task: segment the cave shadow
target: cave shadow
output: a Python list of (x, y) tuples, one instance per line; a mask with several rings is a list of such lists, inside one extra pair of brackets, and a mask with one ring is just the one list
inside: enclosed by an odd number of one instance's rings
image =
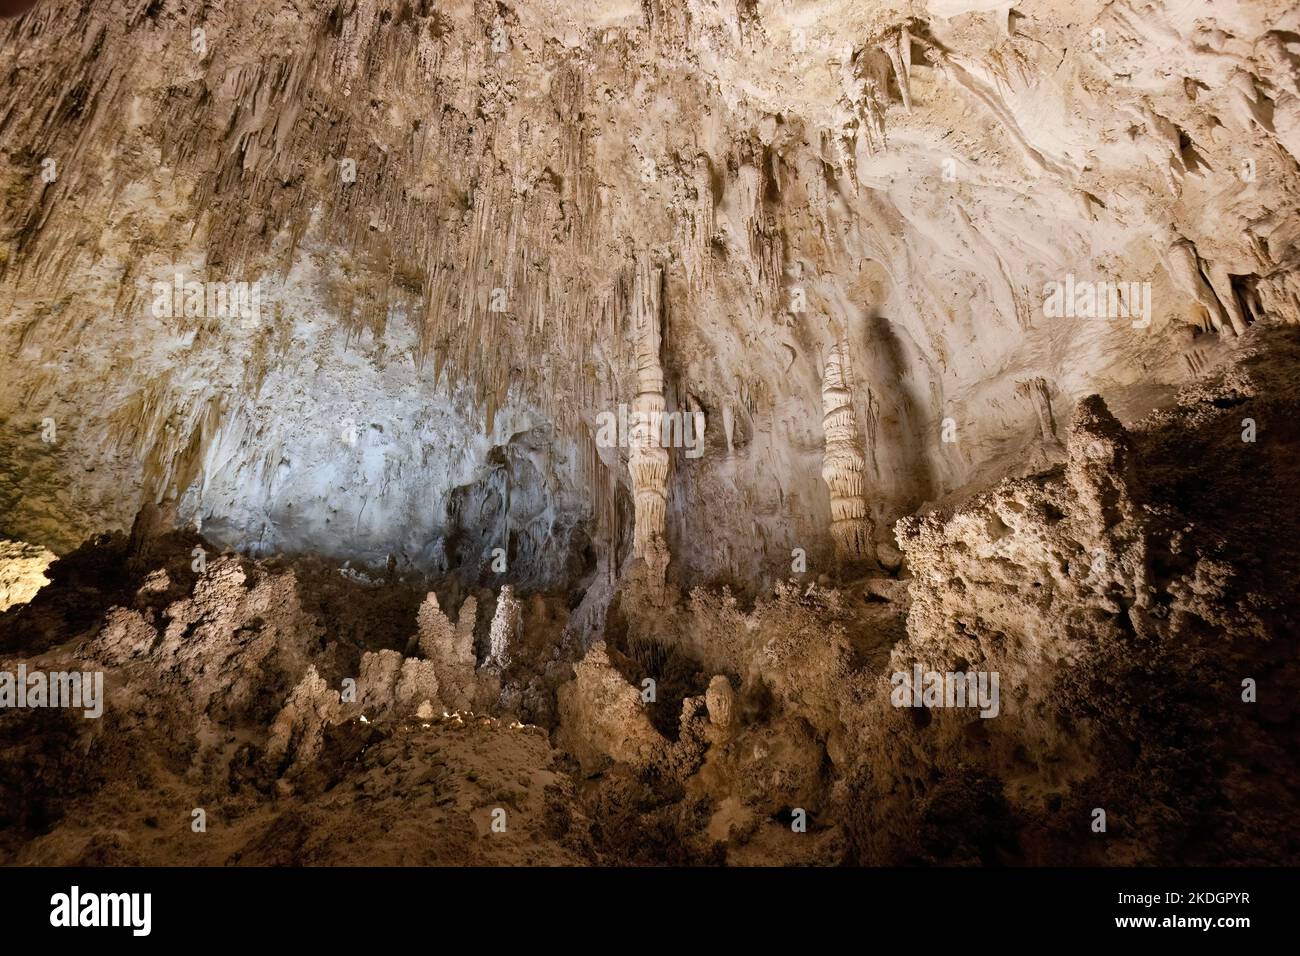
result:
[[(897, 518), (913, 512), (921, 503), (934, 499), (936, 476), (924, 448), (919, 428), (914, 424), (919, 417), (918, 404), (912, 390), (905, 383), (910, 370), (906, 359), (904, 346), (892, 322), (875, 309), (867, 312), (855, 344), (862, 355), (868, 358), (869, 383), (855, 383), (855, 403), (861, 404), (861, 388), (882, 382), (887, 384), (872, 388), (873, 393), (892, 400), (897, 411), (897, 424), (892, 427), (883, 407), (878, 425), (877, 446), (894, 448), (901, 457), (901, 465), (907, 477), (906, 488), (898, 488), (896, 500), (903, 509), (890, 517), (882, 503), (878, 520), (892, 525)], [(858, 415), (865, 430), (866, 415)], [(877, 481), (882, 469), (876, 464)], [(875, 461), (875, 448), (869, 453)]]

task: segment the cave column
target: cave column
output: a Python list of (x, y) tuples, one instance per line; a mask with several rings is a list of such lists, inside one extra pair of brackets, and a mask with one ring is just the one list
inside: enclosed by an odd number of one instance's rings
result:
[(659, 588), (663, 585), (670, 553), (665, 536), (669, 456), (662, 444), (662, 426), (665, 409), (664, 376), (660, 358), (661, 338), (658, 302), (658, 271), (647, 259), (638, 261), (633, 298), (637, 391), (632, 407), (632, 420), (629, 437), (629, 464), (634, 496), (634, 557), (644, 559), (652, 583)]
[(859, 437), (851, 399), (852, 383), (847, 342), (839, 342), (832, 349), (825, 367), (822, 392), (825, 445), (822, 475), (830, 491), (831, 514), (831, 532), (838, 557), (842, 560), (859, 560), (873, 558), (874, 524), (869, 516), (864, 491), (866, 462)]

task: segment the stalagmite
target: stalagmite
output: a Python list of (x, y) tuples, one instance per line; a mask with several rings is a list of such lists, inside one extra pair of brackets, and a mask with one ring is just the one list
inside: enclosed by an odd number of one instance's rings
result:
[(708, 716), (712, 725), (722, 731), (730, 730), (735, 720), (735, 693), (726, 675), (715, 675), (711, 679), (706, 691), (705, 697)]
[(504, 585), (501, 590), (494, 615), (490, 626), (488, 655), (484, 662), (484, 666), (503, 671), (510, 663), (510, 645), (517, 631), (520, 622), (521, 604), (513, 595), (513, 589), (508, 585)]
[(464, 601), (459, 609), (455, 630), (455, 638), (454, 649), (458, 660), (467, 658), (472, 661), (474, 656), (474, 632), (477, 625), (477, 614), (478, 602), (476, 597), (470, 595)]
[(0, 537), (0, 613), (13, 605), (26, 603), (49, 581), (44, 573), (56, 556), (45, 548), (18, 541), (7, 540)]
[(426, 659), (435, 660), (450, 656), (455, 644), (455, 632), (453, 626), (441, 609), (435, 592), (429, 592), (417, 613), (417, 633), (419, 650)]
[(822, 395), (823, 399), (825, 447), (822, 475), (831, 494), (831, 531), (837, 554), (842, 559), (859, 559), (870, 557), (874, 526), (869, 516), (864, 494), (864, 475), (866, 463), (858, 435), (851, 397), (851, 380), (847, 342), (834, 345), (825, 367)]
[(644, 560), (652, 583), (662, 586), (669, 558), (669, 550), (664, 536), (667, 508), (668, 451), (662, 447), (662, 423), (665, 410), (664, 377), (660, 359), (661, 338), (658, 301), (658, 270), (645, 260), (638, 263), (632, 306), (636, 341), (637, 393), (633, 403), (629, 461), (634, 495), (635, 518), (634, 535), (634, 556)]

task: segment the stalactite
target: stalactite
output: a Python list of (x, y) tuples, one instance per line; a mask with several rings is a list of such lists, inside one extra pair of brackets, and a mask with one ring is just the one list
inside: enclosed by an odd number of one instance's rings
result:
[(711, 275), (712, 259), (709, 249), (715, 227), (715, 211), (707, 157), (702, 155), (696, 158), (690, 171), (688, 193), (676, 221), (676, 246), (680, 251), (687, 280), (692, 290), (699, 290), (706, 285)]
[(852, 383), (847, 342), (840, 342), (833, 347), (825, 368), (822, 393), (824, 416), (825, 451), (822, 474), (830, 492), (831, 506), (831, 531), (839, 558), (851, 560), (871, 557), (874, 528), (865, 500), (864, 475), (866, 464), (858, 434), (851, 396)]
[(1041, 438), (1045, 441), (1052, 441), (1057, 440), (1056, 425), (1052, 411), (1048, 384), (1044, 378), (1039, 377), (1017, 382), (1017, 392), (1030, 398), (1034, 405), (1038, 418)]
[[(905, 55), (910, 54), (910, 41), (907, 37), (906, 32), (887, 35), (882, 41), (880, 47), (891, 63), (905, 110), (910, 113), (912, 108), (912, 104), (910, 92), (910, 82), (909, 63), (904, 59)], [(903, 44), (908, 44), (906, 51)]]
[[(490, 57), (464, 68), (452, 62), (462, 34), (443, 30), (444, 13), (416, 13), (399, 27), (368, 1), (341, 12), (332, 3), (303, 11), (302, 42), (240, 65), (192, 50), (188, 30), (145, 19), (119, 21), (106, 9), (42, 11), (38, 44), (54, 48), (62, 35), (80, 38), (65, 70), (40, 72), (0, 93), (0, 133), (37, 157), (57, 157), (58, 179), (20, 199), (11, 255), (0, 256), (0, 279), (44, 276), (51, 287), (85, 271), (95, 242), (68, 212), (123, 193), (135, 171), (127, 162), (101, 167), (99, 156), (129, 154), (130, 133), (114, 119), (126, 113), (142, 68), (119, 57), (137, 33), (167, 31), (160, 53), (184, 81), (168, 87), (155, 117), (143, 129), (176, 182), (191, 186), (196, 216), (191, 240), (211, 278), (254, 278), (289, 266), (304, 236), (339, 245), (358, 267), (327, 292), (342, 323), (380, 335), (394, 315), (405, 314), (420, 330), (419, 364), (432, 352), (436, 382), (451, 394), (466, 384), (475, 404), (492, 418), (508, 399), (532, 401), (558, 421), (577, 422), (572, 403), (555, 400), (554, 376), (576, 380), (601, 326), (591, 320), (619, 273), (573, 260), (607, 242), (613, 222), (600, 209), (584, 67), (561, 57), (552, 65), (551, 108), (540, 118), (501, 92), (503, 67)], [(377, 141), (370, 97), (357, 95), (359, 79), (420, 104), (423, 116), (393, 139)], [(504, 176), (522, 153), (524, 116), (528, 143), (557, 142), (556, 166), (538, 169), (526, 163)], [(545, 376), (524, 359), (541, 351), (552, 357)], [(686, 16), (680, 2), (660, 5), (670, 21)], [(150, 276), (124, 274), (122, 294)], [(501, 363), (481, 363), (484, 347), (507, 358)], [(477, 92), (479, 113), (465, 109), (465, 92)], [(432, 174), (440, 187), (422, 186)], [(156, 453), (137, 446), (138, 457)], [(226, 28), (243, 29), (238, 17)]]
[[(524, 405), (554, 425), (559, 445), (581, 436), (593, 410), (635, 393), (627, 378), (634, 349), (625, 327), (648, 292), (622, 249), (648, 247), (673, 267), (673, 299), (718, 321), (715, 339), (787, 299), (786, 275), (800, 259), (815, 259), (829, 281), (845, 255), (881, 254), (890, 273), (909, 270), (884, 230), (865, 240), (853, 220), (897, 221), (883, 192), (850, 196), (842, 179), (864, 151), (883, 150), (886, 116), (900, 124), (899, 155), (862, 172), (873, 177), (902, 162), (932, 104), (918, 101), (911, 122), (893, 104), (912, 109), (912, 93), (961, 103), (994, 120), (1034, 169), (1054, 169), (1030, 143), (1023, 106), (988, 79), (1005, 75), (964, 46), (939, 43), (925, 21), (876, 16), (807, 54), (832, 72), (785, 113), (735, 126), (722, 118), (737, 108), (735, 76), (722, 69), (703, 89), (664, 87), (712, 118), (693, 134), (671, 128), (653, 148), (662, 165), (646, 206), (620, 140), (626, 121), (655, 102), (657, 83), (639, 75), (651, 58), (678, 65), (684, 50), (732, 61), (731, 34), (751, 42), (783, 20), (761, 21), (751, 0), (723, 15), (725, 30), (695, 0), (643, 0), (644, 25), (592, 28), (599, 42), (553, 43), (551, 19), (523, 27), (489, 3), (452, 6), (309, 0), (269, 18), (253, 6), (207, 5), (187, 13), (172, 4), (94, 3), (37, 5), (25, 18), (0, 24), (7, 82), (0, 90), (7, 232), (0, 245), (0, 304), (23, 325), (5, 340), (46, 370), (27, 377), (25, 407), (57, 397), (79, 370), (73, 357), (140, 317), (120, 360), (157, 366), (145, 345), (162, 330), (189, 349), (195, 370), (217, 350), (250, 359), (222, 388), (232, 401), (221, 407), (182, 373), (155, 372), (148, 386), (131, 377), (106, 418), (93, 426), (158, 494), (172, 494), (235, 460), (248, 488), (271, 487), (283, 439), (250, 433), (256, 396), (308, 309), (319, 308), (323, 333), (337, 320), (350, 345), (409, 321), (420, 380), (431, 352), (434, 387), (490, 432)], [(1251, 233), (1257, 263), (1202, 236), (1172, 237), (1165, 271), (1226, 335), (1270, 314), (1289, 320), (1300, 311), (1300, 288), (1280, 213)], [(276, 317), (249, 338), (185, 319), (151, 317), (141, 294), (168, 256), (205, 280), (286, 278)], [(660, 449), (638, 450), (634, 467), (645, 470), (638, 550), (653, 536)], [(1002, 256), (982, 281), (1015, 307), (1031, 271)], [(1157, 146), (1188, 172), (1166, 104), (1139, 110)], [(753, 401), (720, 410), (729, 456), (753, 441)], [(1258, 122), (1276, 82), (1246, 72), (1237, 73), (1244, 122)], [(608, 468), (583, 473), (611, 541), (620, 540)], [(877, 411), (868, 389), (858, 390), (856, 408), (874, 483)], [(323, 262), (319, 304), (298, 297), (287, 273), (297, 264), (306, 280)], [(517, 36), (510, 57), (489, 50), (490, 28), (507, 23)], [(973, 235), (1003, 229), (947, 203)], [(191, 43), (190, 26), (207, 24), (213, 49), (201, 56)], [(1286, 66), (1285, 43), (1272, 34), (1260, 50)], [(910, 87), (912, 49), (932, 60)], [(240, 36), (257, 39), (257, 56), (233, 56)], [(679, 407), (670, 381), (655, 407)], [(902, 322), (929, 322), (930, 301)], [(975, 143), (967, 131), (949, 138), (952, 149)], [(45, 182), (40, 164), (57, 160), (57, 178)], [(743, 308), (717, 306), (743, 288)], [(1029, 332), (1026, 310), (1010, 309)]]

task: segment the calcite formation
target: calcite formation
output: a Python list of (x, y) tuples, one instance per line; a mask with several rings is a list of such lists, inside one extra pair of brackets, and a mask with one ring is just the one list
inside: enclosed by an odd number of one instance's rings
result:
[(458, 621), (455, 627), (442, 611), (436, 593), (430, 592), (420, 606), (417, 617), (417, 645), (420, 652), (431, 665), (439, 684), (444, 702), (455, 710), (469, 709), (475, 694), (474, 672), (476, 665), (473, 642), (473, 632), (477, 614), (477, 600), (472, 596), (466, 598), (460, 609)]
[[(0, 863), (107, 865), (1248, 865), (1300, 863), (1299, 705), (1300, 509), (1300, 7), (1292, 0), (438, 0), (67, 0), (22, 1), (0, 10), (0, 675), (103, 673), (102, 713), (0, 705)], [(203, 840), (178, 838), (196, 807), (209, 821)], [(630, 424), (612, 442), (596, 423), (607, 415)]]
[(438, 694), (439, 689), (436, 668), (431, 661), (404, 657), (401, 653), (391, 650), (382, 650), (375, 653), (363, 653), (360, 663), (360, 673), (357, 683), (359, 694), (355, 702), (358, 710), (369, 718), (391, 715), (400, 717), (413, 715), (424, 704), (429, 709), (440, 702)]
[[(503, 546), (539, 586), (571, 586), (586, 573), (573, 554), (621, 567), (617, 527), (593, 535), (589, 519), (627, 494), (652, 511), (663, 455), (641, 454), (647, 482), (585, 448), (593, 416), (641, 393), (643, 298), (658, 296), (654, 318), (673, 330), (659, 356), (668, 408), (698, 406), (727, 426), (729, 454), (706, 453), (672, 489), (666, 527), (717, 528), (710, 541), (673, 541), (673, 558), (691, 574), (776, 579), (790, 549), (832, 547), (829, 521), (790, 522), (783, 501), (819, 501), (815, 408), (827, 352), (848, 329), (880, 419), (870, 505), (881, 523), (1007, 472), (1041, 436), (1038, 409), (1013, 397), (1017, 382), (1040, 377), (1061, 406), (1102, 387), (1127, 415), (1146, 414), (1256, 321), (1300, 319), (1296, 240), (1300, 97), (1294, 74), (1296, 14), (1284, 0), (1167, 4), (887, 0), (802, 0), (793, 4), (619, 3), (599, 14), (570, 0), (509, 6), (307, 2), (273, 12), (260, 3), (218, 4), (197, 15), (168, 3), (48, 2), (0, 25), (0, 160), (5, 228), (0, 251), (1, 500), (6, 536), (63, 552), (106, 528), (128, 528), (143, 501), (174, 499), (179, 524), (201, 523), (212, 542), (259, 555), (299, 552), (429, 573), (461, 572)], [(1141, 330), (1107, 315), (1072, 322), (1043, 314), (1044, 288), (1068, 277), (1150, 284), (1151, 325)], [(236, 282), (259, 287), (257, 316), (208, 314), (208, 291)], [(957, 421), (956, 445), (919, 439)]]
[(521, 603), (515, 599), (511, 586), (505, 585), (497, 596), (496, 608), (490, 624), (488, 650), (484, 665), (499, 671), (505, 669), (510, 663), (511, 647), (515, 640), (520, 625)]
[(56, 556), (45, 548), (18, 541), (0, 540), (0, 612), (11, 606), (27, 603), (49, 581), (43, 573)]
[(297, 768), (309, 767), (322, 751), (327, 726), (339, 721), (341, 693), (336, 689), (330, 689), (312, 664), (286, 700), (283, 708), (271, 724), (265, 748), (264, 761), (278, 773), (283, 769), (287, 775)]
[(648, 720), (640, 693), (612, 666), (605, 644), (598, 641), (575, 667), (574, 680), (562, 688), (559, 697), (562, 745), (587, 769), (596, 769), (617, 761), (642, 770), (660, 761), (670, 744)]
[(825, 445), (822, 473), (830, 494), (831, 532), (837, 553), (841, 558), (858, 559), (873, 557), (874, 524), (870, 516), (865, 496), (865, 477), (866, 463), (852, 402), (852, 381), (847, 344), (841, 342), (834, 346), (826, 363), (822, 388), (823, 426)]
[(633, 556), (644, 561), (652, 583), (662, 585), (669, 560), (669, 550), (665, 535), (668, 505), (667, 496), (669, 452), (663, 445), (663, 424), (666, 407), (664, 395), (664, 374), (660, 356), (662, 346), (657, 269), (644, 260), (637, 269), (632, 303), (636, 344), (636, 394), (632, 406), (629, 463), (634, 501), (634, 533)]
[[(1294, 700), (1254, 691), (1295, 681), (1296, 514), (1285, 501), (1225, 494), (1252, 476), (1282, 488), (1298, 480), (1300, 389), (1293, 376), (1300, 331), (1280, 326), (1250, 329), (1233, 361), (1182, 392), (1168, 409), (1126, 426), (1099, 396), (1084, 396), (1063, 419), (1064, 461), (896, 524), (908, 575), (822, 585), (788, 582), (744, 605), (725, 589), (703, 586), (667, 605), (626, 595), (592, 644), (584, 644), (563, 602), (499, 591), (482, 668), (472, 668), (477, 597), (466, 596), (454, 627), (420, 580), (361, 589), (323, 568), (215, 555), (199, 572), (191, 567), (192, 531), (165, 532), (151, 540), (151, 571), (125, 560), (139, 541), (111, 534), (52, 564), (49, 585), (0, 617), (0, 668), (106, 669), (102, 724), (61, 712), (0, 714), (0, 791), (10, 822), (0, 828), (0, 853), (13, 862), (78, 862), (110, 830), (115, 863), (190, 862), (174, 844), (121, 823), (124, 806), (137, 815), (202, 805), (228, 824), (201, 852), (208, 863), (330, 861), (327, 834), (370, 832), (376, 815), (404, 837), (374, 833), (373, 859), (508, 862), (512, 856), (475, 847), (486, 827), (474, 817), (509, 798), (520, 854), (584, 863), (722, 862), (745, 864), (1293, 862), (1297, 759), (1287, 737)], [(891, 689), (917, 669), (938, 675), (971, 674), (1001, 693), (994, 706), (897, 706)], [(459, 810), (421, 809), (423, 831), (407, 832), (400, 821), (433, 785)], [(321, 589), (343, 593), (352, 616), (320, 626)], [(818, 821), (804, 834), (782, 821), (797, 807)], [(70, 764), (36, 759), (60, 751), (65, 736), (79, 757)], [(1087, 824), (1098, 806), (1112, 823), (1103, 840)], [(282, 828), (309, 805), (312, 832)], [(1247, 573), (1237, 556), (1252, 549), (1262, 560)], [(1268, 424), (1251, 443), (1243, 419)], [(403, 607), (395, 635), (384, 607)], [(126, 578), (91, 573), (112, 566)]]
[(735, 710), (735, 696), (733, 688), (725, 675), (715, 675), (709, 682), (705, 697), (709, 721), (721, 735), (731, 733), (736, 717)]

